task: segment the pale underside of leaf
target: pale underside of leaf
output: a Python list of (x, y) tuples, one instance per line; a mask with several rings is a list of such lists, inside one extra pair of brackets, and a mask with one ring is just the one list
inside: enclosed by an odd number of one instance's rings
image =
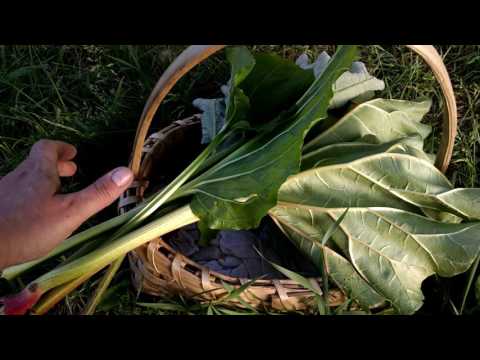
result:
[(389, 113), (400, 111), (406, 113), (409, 119), (418, 122), (422, 121), (423, 117), (428, 113), (431, 107), (432, 103), (430, 99), (419, 101), (414, 102), (405, 100), (387, 99), (378, 98), (371, 101), (370, 104), (383, 110)]
[[(334, 85), (334, 95), (330, 102), (329, 108), (332, 109), (344, 106), (348, 101), (365, 100), (372, 98), (376, 91), (384, 90), (385, 86), (384, 82), (370, 75), (365, 65), (361, 62), (356, 61), (352, 65), (351, 69), (342, 74), (337, 80)], [(310, 64), (307, 54), (302, 54), (295, 63), (303, 69), (312, 69), (315, 77), (319, 77), (325, 70), (331, 59), (327, 52), (322, 52), (314, 62)]]
[[(431, 133), (431, 127), (420, 123), (418, 120), (419, 114), (425, 115), (428, 110), (425, 106), (425, 102), (409, 102), (411, 109), (410, 111), (405, 111), (403, 101), (401, 106), (390, 100), (377, 99), (360, 104), (344, 116), (335, 124), (305, 145), (304, 152), (308, 152), (329, 145), (340, 143), (355, 141), (369, 135), (376, 139), (380, 143), (388, 142), (411, 136), (420, 136), (423, 140)], [(397, 110), (391, 111), (385, 104), (390, 105), (393, 109), (396, 106), (404, 110)], [(383, 107), (378, 106), (380, 103)]]
[(329, 145), (302, 155), (302, 170), (306, 170), (318, 167), (333, 165), (351, 162), (367, 156), (383, 153), (393, 153), (408, 154), (433, 163), (430, 156), (421, 150), (423, 147), (423, 141), (419, 136), (414, 136), (379, 144), (359, 141)]
[(203, 112), (201, 116), (202, 138), (201, 143), (206, 144), (210, 143), (213, 139), (224, 126), (225, 118), (225, 104), (224, 99), (196, 99), (192, 104)]
[(311, 259), (314, 264), (318, 267), (322, 267), (321, 257), (322, 251), (325, 257), (328, 275), (347, 295), (355, 300), (364, 307), (371, 308), (378, 306), (386, 300), (381, 296), (358, 274), (349, 261), (328, 247), (321, 245), (321, 239), (324, 233), (320, 233), (313, 234), (304, 232), (300, 226), (292, 226), (288, 221), (282, 222), (282, 216), (277, 216), (276, 207), (270, 213), (270, 215), (281, 229), (288, 236), (301, 252)]
[[(478, 205), (480, 194), (480, 189), (458, 189), (454, 190), (447, 178), (429, 161), (412, 156), (407, 153), (381, 153), (361, 158), (350, 162), (318, 167), (293, 176), (281, 186), (286, 188), (290, 186), (289, 193), (295, 196), (300, 193), (305, 193), (309, 202), (315, 197), (326, 206), (364, 207), (379, 206), (385, 206), (402, 209), (413, 212), (419, 212), (413, 208), (417, 207), (435, 219), (458, 223), (458, 218), (473, 219), (478, 219), (479, 214)], [(343, 158), (339, 155), (338, 162)]]
[[(402, 313), (409, 314), (415, 312), (422, 305), (423, 297), (421, 290), (422, 280), (435, 273), (441, 276), (450, 277), (466, 271), (472, 264), (479, 249), (480, 242), (478, 238), (480, 227), (480, 223), (466, 224), (443, 224), (409, 212), (390, 208), (351, 208), (340, 227), (348, 239), (349, 255), (354, 266), (376, 291), (387, 298)], [(341, 215), (346, 208), (326, 208), (281, 201), (271, 212), (282, 223), (290, 227), (298, 230), (314, 242), (330, 224), (320, 220), (327, 214), (335, 220)]]
[(376, 78), (365, 72), (359, 73), (346, 72), (338, 79), (334, 86), (334, 96), (330, 104), (331, 109), (342, 107), (351, 100), (366, 94), (372, 97), (374, 91), (379, 91), (384, 90), (385, 86), (384, 82)]
[(439, 200), (445, 204), (448, 208), (453, 209), (464, 217), (471, 220), (480, 220), (480, 188), (458, 188), (438, 195)]

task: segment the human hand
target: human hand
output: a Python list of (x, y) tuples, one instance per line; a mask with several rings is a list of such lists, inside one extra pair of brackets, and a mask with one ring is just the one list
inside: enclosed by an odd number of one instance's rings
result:
[(60, 177), (70, 177), (76, 173), (77, 167), (73, 160), (77, 152), (74, 146), (60, 141), (42, 140), (33, 145), (29, 156), (15, 170), (0, 179), (0, 270), (12, 265), (36, 259), (45, 255), (74, 232), (82, 223), (95, 214), (112, 203), (126, 190), (133, 180), (133, 175), (129, 168), (120, 167), (108, 173), (86, 188), (78, 192), (69, 194), (60, 194)]

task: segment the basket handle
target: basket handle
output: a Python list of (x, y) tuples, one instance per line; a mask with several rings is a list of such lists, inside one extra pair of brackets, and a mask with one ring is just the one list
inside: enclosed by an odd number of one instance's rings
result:
[[(194, 67), (202, 62), (213, 54), (224, 48), (227, 45), (192, 45), (182, 52), (166, 70), (162, 75), (156, 84), (144, 107), (137, 130), (130, 166), (135, 175), (138, 176), (140, 170), (142, 151), (149, 127), (156, 112), (163, 100), (177, 82), (181, 78)], [(442, 127), (442, 137), (435, 164), (442, 172), (446, 172), (452, 156), (454, 143), (457, 131), (457, 109), (455, 97), (451, 81), (447, 70), (441, 57), (435, 48), (431, 45), (405, 45), (409, 48), (421, 56), (431, 69), (436, 79), (440, 85), (445, 105)]]

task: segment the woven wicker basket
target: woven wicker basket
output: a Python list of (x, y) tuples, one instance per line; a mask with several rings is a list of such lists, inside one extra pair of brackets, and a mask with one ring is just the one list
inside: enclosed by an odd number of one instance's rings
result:
[[(176, 121), (169, 126), (156, 133), (146, 136), (153, 117), (162, 101), (178, 80), (195, 66), (216, 52), (222, 49), (225, 45), (205, 46), (190, 46), (172, 63), (159, 80), (145, 106), (138, 129), (131, 161), (131, 167), (135, 174), (137, 181), (123, 195), (119, 203), (119, 211), (123, 212), (140, 202), (147, 187), (157, 181), (156, 167), (168, 158), (179, 158), (179, 151), (195, 153), (196, 146), (200, 146), (200, 135), (193, 134), (200, 131), (199, 119), (198, 115), (182, 120)], [(250, 280), (234, 278), (220, 274), (198, 264), (176, 251), (160, 237), (132, 251), (128, 256), (133, 275), (134, 286), (139, 290), (151, 295), (166, 297), (179, 294), (188, 297), (194, 297), (200, 301), (218, 300), (227, 293), (222, 281), (236, 287)], [(241, 296), (244, 301), (256, 308), (283, 310), (305, 310), (314, 306), (313, 293), (292, 280), (257, 280)], [(444, 99), (444, 110), (443, 132), (439, 151), (437, 157), (436, 166), (445, 173), (452, 155), (457, 125), (457, 112), (455, 98), (449, 76), (441, 58), (433, 46), (427, 45), (406, 45), (421, 56), (431, 68), (440, 85)], [(332, 289), (329, 294), (330, 306), (337, 306), (345, 302), (345, 296), (339, 289)], [(239, 300), (235, 299), (225, 303), (226, 306), (243, 307)], [(321, 290), (321, 279), (311, 278), (311, 284)], [(198, 136), (198, 145), (187, 140), (193, 136)]]

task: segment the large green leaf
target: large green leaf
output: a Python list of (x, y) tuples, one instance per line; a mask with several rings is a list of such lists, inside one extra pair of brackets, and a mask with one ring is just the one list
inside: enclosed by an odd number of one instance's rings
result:
[(461, 214), (461, 216), (470, 220), (476, 220), (480, 219), (480, 189), (476, 188), (459, 188), (438, 195), (437, 198), (449, 208), (454, 209), (456, 213)]
[(312, 71), (302, 70), (290, 61), (283, 59), (275, 54), (263, 54), (252, 55), (246, 47), (227, 48), (227, 58), (231, 66), (231, 74), (228, 85), (221, 87), (226, 98), (206, 99), (195, 99), (193, 105), (202, 111), (202, 143), (208, 143), (218, 134), (225, 124), (243, 121), (248, 121), (252, 127), (259, 123), (264, 123), (271, 120), (280, 112), (291, 107), (305, 92), (315, 79)]
[(226, 49), (226, 57), (230, 64), (231, 70), (230, 78), (225, 90), (225, 98), (206, 99), (200, 98), (193, 100), (193, 106), (202, 111), (201, 119), (202, 129), (202, 144), (210, 143), (220, 131), (225, 130), (225, 125), (232, 127), (237, 123), (247, 120), (247, 115), (250, 109), (250, 100), (238, 86), (249, 76), (255, 66), (255, 60), (246, 47), (234, 47)]
[[(423, 195), (428, 200), (432, 199), (434, 194), (450, 190), (451, 186), (447, 179), (426, 161), (407, 155), (395, 153), (380, 153), (349, 162), (315, 168), (292, 177), (288, 183), (291, 187), (284, 197), (298, 199), (300, 194), (304, 194), (303, 204), (313, 201), (324, 201), (328, 207), (359, 207), (386, 206), (411, 211), (415, 211)], [(412, 177), (410, 171), (417, 171), (416, 176)], [(412, 198), (417, 201), (408, 201)]]
[[(447, 202), (435, 195), (450, 194), (451, 186), (446, 178), (428, 162), (409, 155), (393, 153), (383, 153), (342, 164), (315, 168), (290, 177), (280, 188), (277, 206), (269, 212), (282, 226), (302, 236), (289, 236), (300, 248), (311, 247), (343, 212), (347, 208), (351, 209), (340, 226), (341, 230), (332, 237), (333, 241), (374, 289), (390, 301), (401, 313), (412, 313), (422, 305), (421, 283), (427, 277), (435, 273), (441, 276), (450, 277), (464, 272), (471, 266), (480, 247), (480, 222), (459, 224), (443, 223), (424, 217), (417, 213), (416, 204), (436, 208), (447, 205), (448, 209), (453, 209), (455, 204), (462, 202), (452, 194)], [(479, 210), (463, 208), (471, 218)], [(477, 199), (479, 189), (469, 189)]]
[(364, 157), (381, 153), (400, 153), (407, 154), (429, 161), (433, 163), (432, 158), (421, 150), (423, 146), (423, 140), (417, 136), (413, 136), (380, 144), (366, 142), (367, 139), (361, 139), (365, 141), (334, 144), (317, 149), (303, 155), (301, 167), (302, 171), (321, 166), (340, 164), (350, 162)]
[(352, 62), (356, 54), (356, 48), (352, 46), (342, 46), (339, 50), (321, 77), (316, 80), (290, 111), (282, 113), (277, 119), (267, 124), (258, 135), (185, 186), (184, 192), (195, 194), (191, 206), (195, 214), (212, 229), (247, 229), (257, 227), (270, 208), (276, 204), (278, 189), (287, 177), (299, 171), (301, 152), (305, 135), (312, 125), (327, 117), (327, 108), (332, 95), (332, 85), (337, 78)]
[(241, 83), (240, 87), (249, 99), (251, 105), (249, 115), (249, 120), (251, 123), (271, 121), (281, 111), (289, 109), (305, 92), (314, 81), (313, 71), (303, 70), (290, 61), (282, 58), (275, 54), (268, 54), (262, 53), (254, 56), (255, 60), (255, 66), (246, 79)]
[(330, 104), (330, 108), (336, 108), (346, 105), (350, 100), (359, 99), (364, 99), (366, 100), (374, 96), (374, 92), (377, 91), (384, 90), (385, 86), (384, 82), (376, 78), (369, 74), (364, 64), (357, 62), (352, 66), (352, 70), (343, 74), (337, 81), (334, 86), (334, 90), (335, 94)]
[[(377, 99), (361, 105), (346, 115), (333, 126), (319, 135), (305, 147), (308, 151), (304, 151), (302, 159), (302, 170), (320, 166), (334, 165), (349, 162), (372, 155), (384, 152), (408, 154), (427, 161), (433, 164), (434, 156), (423, 152), (423, 141), (431, 128), (418, 124), (430, 107), (430, 101), (417, 102)], [(425, 214), (435, 219), (450, 222), (459, 222), (461, 217), (471, 219), (479, 219), (475, 204), (479, 201), (471, 197), (471, 192), (464, 190), (457, 190), (455, 196), (451, 197), (448, 191), (454, 189), (449, 183), (444, 181), (443, 189), (434, 192), (435, 199), (428, 195), (421, 195), (420, 199), (416, 193), (408, 193), (408, 200), (414, 204), (421, 206)], [(430, 165), (425, 169), (429, 173), (434, 173), (433, 177), (442, 177), (437, 170)], [(404, 172), (403, 181), (408, 183), (408, 174)], [(395, 169), (390, 168), (390, 175), (394, 177)], [(335, 140), (351, 142), (337, 144)], [(421, 168), (422, 164), (417, 162), (416, 167)], [(463, 191), (467, 196), (462, 196)], [(400, 196), (400, 192), (395, 193)]]
[(287, 236), (292, 240), (302, 253), (309, 257), (316, 266), (320, 268), (323, 267), (322, 258), (322, 252), (324, 254), (329, 276), (349, 297), (353, 298), (363, 306), (367, 308), (372, 308), (384, 302), (385, 299), (376, 292), (356, 271), (349, 261), (327, 246), (322, 246), (321, 241), (328, 228), (324, 231), (304, 232), (302, 227), (298, 226), (292, 226), (289, 222), (282, 219), (282, 215), (278, 211), (277, 207), (270, 212), (272, 217)]
[[(248, 120), (251, 126), (272, 120), (278, 113), (291, 107), (305, 92), (315, 79), (312, 71), (302, 70), (290, 61), (283, 59), (275, 54), (258, 54), (253, 57), (245, 46), (227, 50), (227, 57), (231, 65), (231, 75), (228, 85), (221, 88), (226, 98), (208, 99), (196, 99), (192, 104), (202, 111), (202, 143), (209, 143), (222, 128), (225, 123), (225, 116), (228, 116), (227, 122), (233, 118)], [(225, 115), (225, 104), (230, 105)]]
[[(291, 107), (295, 102), (322, 73), (330, 60), (329, 56), (323, 61), (307, 66), (297, 66), (290, 61), (286, 60), (275, 54), (269, 54), (263, 53), (250, 56), (246, 47), (237, 47), (227, 51), (227, 57), (231, 64), (231, 77), (227, 86), (221, 87), (226, 99), (196, 99), (193, 104), (203, 112), (202, 116), (203, 142), (207, 143), (219, 132), (225, 121), (225, 111), (221, 106), (233, 96), (243, 111), (242, 115), (245, 119), (245, 112), (248, 112), (248, 120), (252, 126), (272, 120), (278, 113)], [(355, 98), (375, 90), (383, 90), (384, 83), (370, 75), (363, 64), (355, 61), (350, 71), (346, 71), (338, 78), (333, 87), (334, 94), (329, 105), (329, 109), (341, 106)], [(234, 103), (230, 103), (231, 108), (234, 109)], [(228, 112), (232, 117), (233, 111)]]
[(253, 69), (255, 65), (255, 59), (247, 48), (243, 46), (238, 47), (232, 47), (226, 49), (226, 56), (231, 66), (231, 75), (229, 83), (232, 88), (237, 87), (247, 78)]
[[(369, 206), (387, 206), (415, 212), (412, 207), (419, 207), (438, 220), (447, 220), (455, 222), (455, 217), (473, 220), (480, 219), (480, 189), (455, 189), (445, 176), (429, 161), (412, 155), (407, 152), (403, 153), (395, 151), (375, 154), (363, 157), (359, 159), (345, 151), (343, 155), (340, 151), (337, 160), (326, 160), (327, 166), (322, 166), (309, 170), (313, 172), (316, 180), (312, 183), (309, 177), (303, 176), (295, 177), (296, 185), (299, 191), (315, 191), (322, 196), (329, 199), (329, 206)], [(354, 192), (360, 194), (357, 198), (349, 195)], [(354, 150), (357, 145), (351, 144), (350, 149)], [(384, 145), (378, 145), (376, 149), (380, 150)], [(344, 149), (349, 150), (346, 144)]]
[(255, 66), (255, 60), (246, 47), (234, 47), (232, 48), (227, 48), (226, 53), (227, 59), (231, 66), (231, 76), (229, 82), (229, 87), (225, 102), (226, 106), (225, 115), (225, 126), (230, 126), (241, 121), (245, 121), (250, 107), (249, 99), (239, 87), (242, 82), (247, 78)]
[(417, 135), (424, 139), (431, 133), (431, 127), (420, 123), (421, 118), (427, 113), (431, 105), (431, 101), (417, 102), (411, 102), (377, 99), (360, 104), (347, 114), (335, 124), (305, 145), (304, 150), (305, 153), (325, 146), (342, 142), (349, 142), (354, 141), (369, 135), (375, 137), (379, 143), (389, 142), (400, 138)]
[(370, 104), (387, 112), (390, 113), (397, 111), (401, 111), (406, 113), (410, 119), (415, 121), (420, 122), (431, 107), (431, 100), (428, 99), (421, 101), (414, 102), (405, 100), (391, 99), (385, 99), (379, 98), (371, 101)]

